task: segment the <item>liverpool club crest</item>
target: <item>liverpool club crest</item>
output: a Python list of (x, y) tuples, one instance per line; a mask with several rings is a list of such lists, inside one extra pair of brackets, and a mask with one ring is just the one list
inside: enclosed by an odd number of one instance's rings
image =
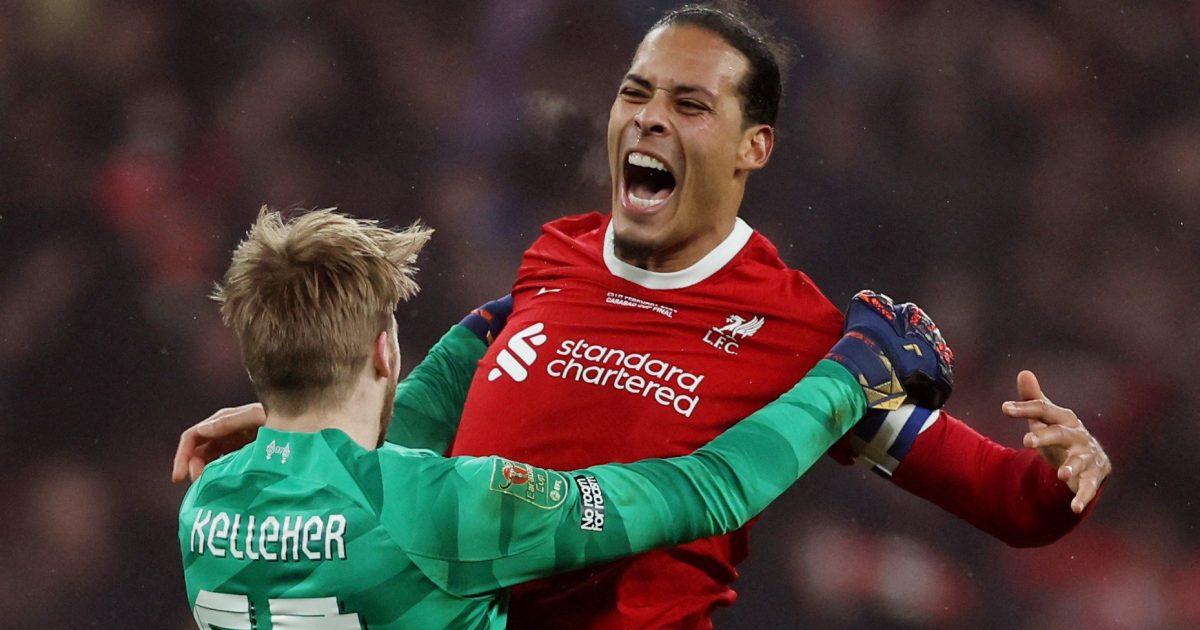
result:
[(752, 336), (764, 325), (765, 319), (760, 316), (753, 316), (748, 320), (744, 317), (736, 314), (732, 314), (726, 318), (725, 326), (714, 326), (706, 332), (703, 338), (704, 342), (728, 354), (737, 355), (740, 341)]

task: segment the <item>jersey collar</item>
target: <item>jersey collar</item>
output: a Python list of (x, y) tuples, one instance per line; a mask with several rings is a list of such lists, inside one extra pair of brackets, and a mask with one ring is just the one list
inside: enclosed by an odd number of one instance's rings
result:
[(719, 245), (690, 267), (675, 272), (653, 272), (630, 265), (616, 257), (614, 249), (614, 231), (613, 222), (610, 216), (605, 235), (603, 249), (603, 257), (608, 270), (614, 275), (648, 289), (665, 290), (686, 288), (704, 281), (726, 265), (746, 245), (753, 233), (753, 229), (740, 218), (736, 218), (733, 230)]

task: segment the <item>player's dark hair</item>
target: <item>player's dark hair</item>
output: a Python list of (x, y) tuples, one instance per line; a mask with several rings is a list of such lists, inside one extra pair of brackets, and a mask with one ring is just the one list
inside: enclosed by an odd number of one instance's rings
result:
[(669, 11), (651, 27), (650, 31), (666, 26), (693, 25), (707, 30), (719, 36), (729, 45), (744, 55), (749, 63), (749, 68), (739, 87), (745, 123), (775, 125), (779, 111), (788, 57), (786, 45), (771, 34), (771, 22), (744, 2), (736, 0), (713, 0), (706, 2), (686, 5)]

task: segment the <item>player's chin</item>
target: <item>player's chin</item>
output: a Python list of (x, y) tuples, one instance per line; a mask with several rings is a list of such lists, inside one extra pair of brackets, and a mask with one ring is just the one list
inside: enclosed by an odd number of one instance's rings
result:
[(627, 223), (622, 227), (619, 220), (618, 225), (614, 231), (614, 253), (621, 259), (636, 265), (649, 259), (659, 248), (662, 238), (661, 234), (662, 230), (650, 226)]

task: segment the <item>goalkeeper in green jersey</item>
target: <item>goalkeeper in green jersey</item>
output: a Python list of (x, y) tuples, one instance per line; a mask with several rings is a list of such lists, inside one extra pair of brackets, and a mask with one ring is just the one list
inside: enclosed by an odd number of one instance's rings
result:
[(934, 325), (917, 309), (864, 291), (848, 309), (845, 337), (792, 389), (689, 456), (564, 471), (541, 469), (498, 457), (454, 458), (383, 443), (401, 365), (394, 308), (417, 291), (412, 264), (431, 233), (418, 225), (397, 232), (321, 209), (289, 219), (263, 208), (214, 295), (238, 340), (247, 370), (266, 412), (266, 424), (253, 443), (209, 465), (186, 495), (180, 508), (179, 533), (189, 603), (200, 628), (468, 628), (505, 626), (507, 586), (546, 575), (737, 529), (783, 492), (869, 408), (893, 408), (906, 398), (941, 400), (949, 392), (951, 356)]

